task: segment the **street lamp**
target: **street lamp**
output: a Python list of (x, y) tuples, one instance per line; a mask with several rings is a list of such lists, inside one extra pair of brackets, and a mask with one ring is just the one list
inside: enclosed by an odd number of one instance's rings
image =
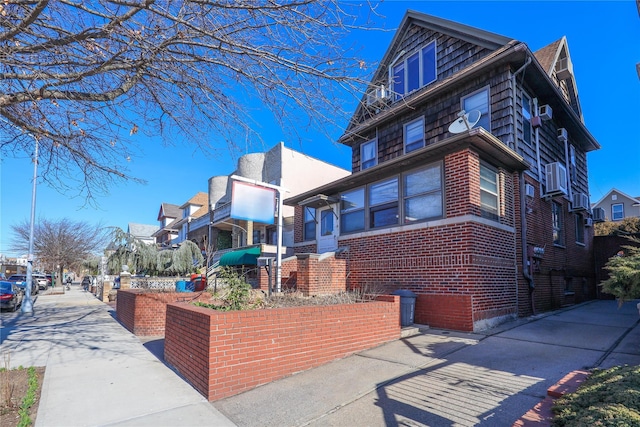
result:
[(38, 141), (37, 137), (34, 137), (35, 145), (33, 162), (34, 166), (32, 188), (32, 195), (30, 219), (29, 244), (27, 261), (26, 292), (26, 296), (22, 303), (21, 308), (21, 313), (32, 313), (33, 309), (33, 303), (31, 297), (31, 286), (33, 279), (33, 252), (34, 230), (36, 199), (37, 174), (38, 156)]

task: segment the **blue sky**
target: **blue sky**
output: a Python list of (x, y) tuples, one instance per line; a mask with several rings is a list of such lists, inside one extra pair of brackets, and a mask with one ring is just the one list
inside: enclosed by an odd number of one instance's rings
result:
[[(458, 22), (525, 42), (534, 52), (566, 35), (572, 60), (585, 123), (602, 148), (587, 155), (591, 201), (596, 202), (613, 187), (633, 197), (640, 196), (640, 83), (635, 66), (640, 59), (640, 18), (634, 1), (542, 1), (538, 2), (512, 1), (386, 1), (378, 9), (381, 17), (375, 17), (376, 26), (392, 30), (397, 27), (407, 8)], [(263, 116), (263, 146), (248, 143), (245, 151), (232, 153), (222, 147), (217, 155), (205, 156), (187, 143), (177, 142), (173, 147), (164, 147), (159, 139), (139, 139), (144, 153), (130, 162), (131, 174), (146, 180), (148, 184), (126, 183), (111, 189), (110, 194), (96, 200), (99, 206), (87, 205), (84, 199), (74, 197), (73, 191), (63, 195), (44, 185), (37, 186), (36, 217), (65, 218), (126, 228), (128, 223), (157, 224), (157, 214), (161, 202), (182, 204), (199, 191), (207, 191), (207, 181), (211, 176), (231, 174), (234, 170), (237, 158), (247, 152), (263, 151), (282, 141), (289, 147), (345, 168), (350, 169), (350, 150), (335, 143), (341, 131), (337, 130), (333, 141), (316, 134), (310, 134), (302, 140), (293, 140)], [(16, 256), (9, 249), (12, 236), (11, 225), (30, 217), (33, 166), (29, 158), (3, 158), (0, 162), (0, 253)], [(364, 59), (373, 62), (381, 60), (393, 35), (393, 31), (362, 31), (351, 33), (350, 41), (362, 45)]]

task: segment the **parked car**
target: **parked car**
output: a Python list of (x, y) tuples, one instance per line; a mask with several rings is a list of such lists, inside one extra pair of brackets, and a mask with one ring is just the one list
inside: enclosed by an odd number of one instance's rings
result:
[[(22, 288), (26, 294), (26, 274), (15, 274), (8, 277), (7, 281), (11, 282)], [(34, 295), (38, 294), (39, 288), (37, 282), (32, 277), (31, 288), (31, 294)]]
[(48, 281), (46, 275), (41, 273), (35, 273), (31, 276), (33, 276), (33, 280), (37, 283), (39, 290), (46, 290), (48, 285)]
[(51, 274), (46, 274), (47, 281), (47, 285), (50, 286), (54, 285), (53, 284), (53, 275)]
[(13, 283), (8, 281), (0, 281), (0, 309), (8, 309), (14, 312), (21, 305), (24, 297), (24, 291), (20, 287)]

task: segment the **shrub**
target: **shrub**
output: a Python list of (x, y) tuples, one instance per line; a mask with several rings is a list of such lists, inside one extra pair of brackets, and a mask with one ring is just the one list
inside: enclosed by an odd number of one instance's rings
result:
[[(602, 282), (602, 290), (607, 293), (614, 295), (620, 303), (629, 300), (640, 298), (640, 247), (628, 246), (624, 246), (622, 253), (609, 259), (605, 267), (609, 272), (609, 278)], [(633, 241), (640, 242), (640, 240), (632, 239)]]
[(595, 370), (575, 392), (568, 394), (557, 400), (553, 408), (554, 415), (553, 427), (576, 426), (640, 426), (640, 366), (624, 366), (612, 367), (607, 370)]

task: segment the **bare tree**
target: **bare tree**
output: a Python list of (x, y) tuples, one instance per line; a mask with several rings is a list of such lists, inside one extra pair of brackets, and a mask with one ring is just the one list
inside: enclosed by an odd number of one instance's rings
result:
[(354, 26), (367, 27), (363, 20), (376, 8), (337, 0), (241, 0), (195, 1), (115, 0), (72, 1), (20, 0), (0, 3), (0, 111), (0, 151), (6, 155), (30, 154), (34, 136), (40, 143), (41, 178), (58, 189), (75, 188), (90, 199), (96, 193), (108, 192), (111, 183), (120, 179), (131, 179), (126, 161), (137, 153), (132, 134), (164, 135), (166, 143), (177, 138), (192, 141), (209, 154), (236, 142), (259, 137), (261, 124), (255, 113), (268, 109), (283, 127), (296, 132), (311, 127), (331, 133), (334, 124), (345, 125), (348, 116), (341, 107), (361, 98), (362, 79), (368, 67), (342, 39)]
[[(39, 219), (34, 226), (33, 255), (41, 265), (47, 266), (52, 272), (57, 267), (61, 279), (65, 268), (75, 269), (81, 266), (84, 260), (96, 254), (105, 244), (108, 235), (106, 229), (100, 225), (92, 225), (82, 221), (73, 221), (65, 218), (58, 220)], [(18, 252), (24, 253), (28, 252), (29, 242), (30, 223), (26, 220), (11, 227), (14, 234), (12, 241), (12, 249)]]

